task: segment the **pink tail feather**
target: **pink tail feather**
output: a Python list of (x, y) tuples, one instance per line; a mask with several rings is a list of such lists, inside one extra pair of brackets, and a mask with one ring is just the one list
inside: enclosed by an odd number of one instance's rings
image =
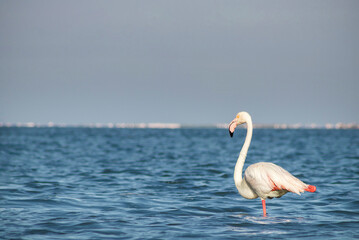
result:
[(305, 189), (303, 190), (310, 192), (315, 192), (316, 190), (316, 186), (311, 185), (307, 185), (309, 186)]

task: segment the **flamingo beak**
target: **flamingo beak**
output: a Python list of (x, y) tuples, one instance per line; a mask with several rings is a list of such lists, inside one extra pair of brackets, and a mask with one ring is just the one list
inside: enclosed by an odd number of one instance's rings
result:
[(230, 137), (234, 137), (233, 136), (234, 131), (237, 126), (237, 124), (236, 119), (234, 120), (230, 123), (228, 129), (229, 127), (229, 131)]

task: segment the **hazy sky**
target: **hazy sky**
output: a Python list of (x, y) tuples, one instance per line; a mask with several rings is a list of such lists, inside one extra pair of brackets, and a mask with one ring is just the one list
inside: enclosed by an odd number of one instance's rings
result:
[(359, 122), (359, 1), (311, 1), (233, 1), (185, 0), (141, 1), (132, 0), (124, 1), (63, 1), (24, 1), (0, 0), (0, 122), (76, 123), (139, 122), (174, 122), (191, 124), (224, 123), (231, 121), (237, 112), (244, 110), (250, 112), (255, 123), (313, 123)]

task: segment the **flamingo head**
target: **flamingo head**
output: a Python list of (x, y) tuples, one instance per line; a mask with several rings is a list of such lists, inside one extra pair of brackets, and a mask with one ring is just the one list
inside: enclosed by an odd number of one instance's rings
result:
[(243, 124), (247, 122), (247, 117), (248, 113), (244, 112), (239, 112), (236, 116), (236, 118), (230, 123), (228, 129), (229, 127), (229, 133), (232, 138), (233, 136), (233, 135), (235, 128), (239, 125)]

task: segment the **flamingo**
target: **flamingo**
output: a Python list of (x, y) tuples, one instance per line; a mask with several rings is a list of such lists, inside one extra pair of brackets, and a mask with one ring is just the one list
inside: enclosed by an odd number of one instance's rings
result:
[(242, 173), (243, 167), (251, 140), (252, 136), (253, 128), (251, 117), (247, 112), (239, 112), (234, 120), (229, 125), (229, 132), (231, 137), (233, 137), (234, 130), (238, 125), (246, 123), (247, 125), (247, 132), (246, 137), (235, 166), (234, 175), (234, 181), (240, 195), (247, 199), (254, 199), (259, 197), (262, 202), (263, 212), (263, 216), (267, 217), (266, 208), (266, 198), (272, 199), (273, 197), (279, 198), (288, 192), (292, 192), (299, 195), (305, 191), (312, 192), (316, 192), (316, 187), (305, 183), (300, 180), (281, 167), (273, 163), (267, 162), (258, 162), (247, 167), (242, 180)]

